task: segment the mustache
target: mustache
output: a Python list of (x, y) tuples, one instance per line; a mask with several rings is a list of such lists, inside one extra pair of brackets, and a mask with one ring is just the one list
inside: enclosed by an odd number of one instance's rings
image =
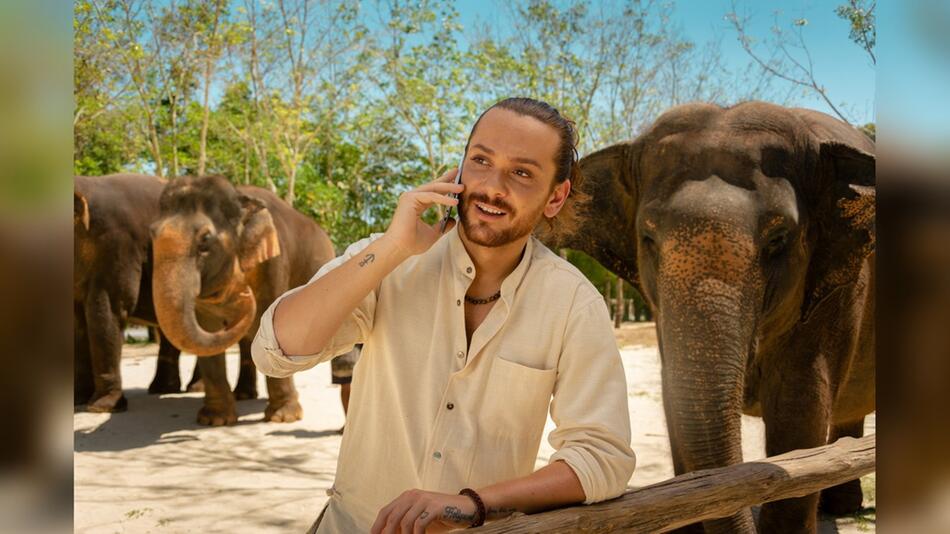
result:
[(467, 195), (463, 194), (463, 198), (461, 199), (461, 203), (466, 206), (470, 203), (477, 201), (490, 207), (504, 212), (511, 215), (514, 211), (510, 205), (504, 201), (499, 199), (494, 201), (490, 200), (488, 196), (482, 193), (471, 193)]

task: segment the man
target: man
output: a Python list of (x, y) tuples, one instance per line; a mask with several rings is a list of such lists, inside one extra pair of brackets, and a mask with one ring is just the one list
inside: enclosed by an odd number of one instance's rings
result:
[[(340, 257), (325, 265), (307, 285), (285, 294), (265, 312), (252, 350), (259, 369), (270, 376), (286, 376), (348, 351), (357, 343), (365, 343), (355, 370), (350, 411), (330, 500), (310, 532), (434, 532), (470, 526), (518, 512), (529, 513), (576, 503), (592, 503), (621, 495), (633, 471), (625, 377), (604, 299), (578, 270), (543, 246), (531, 233), (540, 222), (554, 231), (577, 215), (571, 181), (579, 182), (573, 125), (547, 104), (529, 99), (506, 99), (484, 112), (472, 130), (465, 155), (461, 184), (452, 184), (456, 170), (401, 196), (388, 230), (354, 244)], [(419, 219), (428, 207), (457, 205), (461, 222), (443, 233)], [(555, 451), (546, 467), (533, 471), (548, 408), (557, 427), (548, 438)], [(460, 192), (459, 202), (448, 196)]]
[[(347, 417), (353, 369), (358, 359), (362, 346), (358, 343), (352, 350), (345, 354), (335, 357), (331, 361), (331, 384), (339, 384), (341, 387), (341, 403), (344, 413), (344, 417)], [(338, 432), (342, 434), (345, 427), (345, 424)]]

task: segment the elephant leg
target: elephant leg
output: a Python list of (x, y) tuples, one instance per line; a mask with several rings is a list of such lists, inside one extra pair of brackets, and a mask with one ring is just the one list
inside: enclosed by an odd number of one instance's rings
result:
[(148, 394), (178, 393), (181, 389), (181, 381), (179, 369), (180, 350), (173, 345), (167, 338), (156, 331), (157, 336), (159, 340), (159, 350), (155, 375), (148, 389)]
[(90, 351), (90, 344), (85, 322), (84, 310), (81, 306), (77, 306), (74, 315), (74, 405), (82, 405), (87, 403), (94, 392), (94, 383)]
[(205, 390), (204, 383), (201, 377), (200, 365), (196, 361), (193, 371), (192, 376), (188, 383), (186, 388), (188, 392), (204, 392)]
[(91, 412), (121, 412), (127, 410), (127, 401), (122, 392), (120, 363), (123, 340), (123, 321), (118, 310), (113, 309), (108, 293), (104, 290), (91, 292), (84, 303), (87, 330), (90, 344), (90, 355), (94, 386), (94, 392), (87, 405), (87, 410)]
[[(761, 390), (762, 407), (766, 430), (766, 452), (769, 457), (794, 450), (813, 448), (827, 443), (827, 433), (830, 421), (831, 394), (829, 384), (829, 374), (823, 358), (819, 358), (810, 366), (800, 364), (804, 358), (788, 358), (783, 368), (770, 373)], [(817, 533), (817, 509), (819, 494), (815, 494), (763, 504), (759, 518), (759, 531), (771, 533)]]
[[(835, 516), (840, 516), (854, 514), (862, 508), (863, 495), (859, 478), (826, 489), (821, 492), (819, 508), (823, 513)], [(864, 422), (863, 418), (856, 421), (834, 425), (832, 426), (829, 443), (836, 441), (842, 437), (850, 437), (859, 438), (863, 436), (864, 430)]]
[(268, 397), (268, 402), (265, 412), (264, 420), (272, 422), (293, 422), (301, 419), (303, 415), (302, 407), (299, 402), (298, 394), (294, 385), (292, 377), (282, 378), (267, 377)]
[(239, 400), (254, 399), (258, 397), (257, 384), (257, 375), (256, 368), (251, 355), (251, 340), (243, 339), (239, 341), (240, 357), (240, 369), (238, 382), (234, 390), (235, 399)]
[(197, 422), (203, 425), (218, 426), (234, 424), (237, 420), (236, 403), (231, 391), (227, 380), (225, 355), (222, 353), (217, 355), (198, 357), (198, 364), (205, 387), (205, 395), (204, 404), (197, 414)]

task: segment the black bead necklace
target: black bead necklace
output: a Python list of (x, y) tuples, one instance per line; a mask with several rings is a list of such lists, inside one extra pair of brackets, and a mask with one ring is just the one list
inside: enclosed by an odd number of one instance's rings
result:
[(475, 298), (465, 295), (466, 302), (477, 305), (482, 304), (486, 304), (492, 302), (496, 300), (500, 297), (500, 290), (493, 295), (487, 298), (481, 299)]

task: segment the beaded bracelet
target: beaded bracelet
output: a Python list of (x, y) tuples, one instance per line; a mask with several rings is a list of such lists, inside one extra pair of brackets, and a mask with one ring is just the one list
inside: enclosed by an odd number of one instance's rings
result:
[(464, 488), (459, 493), (459, 495), (464, 495), (470, 497), (474, 502), (476, 506), (476, 512), (475, 519), (470, 528), (478, 527), (483, 525), (485, 521), (487, 513), (483, 502), (479, 495), (472, 488)]

